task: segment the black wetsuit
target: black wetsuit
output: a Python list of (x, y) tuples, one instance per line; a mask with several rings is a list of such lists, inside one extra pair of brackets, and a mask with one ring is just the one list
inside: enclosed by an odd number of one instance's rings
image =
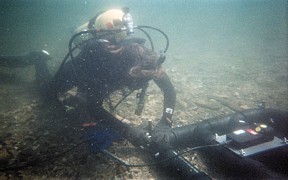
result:
[[(161, 119), (158, 123), (154, 130), (155, 142), (165, 143), (170, 141), (165, 134), (170, 131), (172, 115), (175, 106), (176, 98), (175, 90), (168, 77), (164, 71), (157, 76), (141, 76), (139, 77), (131, 76), (130, 72), (133, 67), (141, 67), (145, 70), (157, 70), (162, 69), (158, 63), (152, 51), (144, 47), (144, 42), (138, 39), (124, 41), (117, 44), (113, 44), (105, 40), (95, 39), (88, 41), (77, 56), (67, 61), (52, 78), (46, 64), (49, 56), (42, 52), (33, 52), (23, 56), (0, 56), (0, 66), (19, 67), (35, 64), (36, 73), (36, 81), (40, 90), (45, 97), (57, 100), (58, 95), (66, 92), (72, 88), (77, 87), (79, 92), (85, 95), (84, 112), (85, 115), (80, 117), (82, 122), (91, 122), (96, 121), (104, 123), (105, 126), (122, 131), (126, 125), (118, 120), (111, 114), (102, 107), (103, 100), (109, 96), (109, 94), (117, 90), (121, 90), (124, 86), (132, 90), (141, 88), (147, 85), (147, 82), (153, 79), (154, 81), (162, 91), (164, 95), (164, 101), (163, 114)], [(127, 132), (120, 133), (127, 137)]]
[(166, 113), (167, 108), (173, 110), (175, 106), (176, 97), (174, 88), (165, 72), (159, 77), (145, 77), (135, 78), (128, 75), (131, 68), (138, 65), (145, 66), (153, 66), (153, 62), (151, 60), (150, 64), (145, 61), (146, 55), (145, 53), (150, 51), (143, 46), (143, 41), (136, 39), (129, 41), (124, 41), (115, 45), (105, 40), (94, 39), (87, 42), (78, 55), (64, 64), (52, 79), (46, 66), (47, 58), (40, 52), (36, 53), (34, 52), (24, 56), (0, 56), (0, 65), (5, 66), (24, 66), (34, 64), (36, 71), (36, 80), (41, 92), (50, 99), (57, 99), (58, 94), (63, 93), (74, 87), (78, 87), (78, 91), (85, 95), (87, 112), (96, 120), (105, 119), (108, 113), (103, 109), (102, 104), (103, 100), (109, 96), (109, 94), (124, 87), (127, 87), (131, 89), (139, 89), (146, 85), (148, 81), (153, 79), (155, 82), (163, 92), (164, 96), (163, 121), (167, 118), (171, 119), (173, 112)]
[[(75, 86), (78, 87), (79, 91), (86, 95), (87, 103), (87, 108), (90, 114), (97, 119), (99, 118), (99, 112), (103, 111), (102, 104), (103, 100), (109, 96), (109, 94), (124, 87), (127, 87), (131, 89), (138, 89), (143, 87), (151, 78), (132, 78), (128, 73), (131, 68), (140, 64), (147, 64), (143, 58), (145, 58), (145, 52), (136, 52), (142, 49), (149, 51), (143, 45), (133, 41), (125, 41), (119, 44), (115, 45), (105, 40), (90, 40), (82, 49), (78, 56), (67, 62), (52, 79), (46, 88), (48, 96), (55, 96), (60, 92), (64, 92)], [(166, 113), (164, 109), (168, 108), (173, 110), (175, 105), (176, 97), (174, 88), (165, 72), (160, 78), (153, 78), (155, 82), (164, 93), (164, 104), (163, 117), (167, 116), (167, 117), (171, 118), (172, 114)], [(121, 49), (121, 53), (113, 52)]]

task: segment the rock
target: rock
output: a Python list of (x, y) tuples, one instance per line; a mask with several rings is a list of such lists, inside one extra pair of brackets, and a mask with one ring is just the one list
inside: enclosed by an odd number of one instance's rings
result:
[(180, 109), (187, 109), (187, 105), (188, 106), (186, 102), (181, 100), (177, 101), (178, 104), (177, 104)]
[(214, 101), (208, 101), (200, 100), (196, 102), (194, 102), (197, 106), (208, 109), (213, 110), (219, 110), (221, 107), (222, 106), (218, 103)]
[(34, 151), (36, 151), (39, 147), (41, 145), (37, 144), (33, 146), (32, 149)]
[(45, 136), (46, 136), (50, 134), (49, 131), (47, 131), (42, 134)]
[(10, 159), (12, 156), (8, 151), (7, 149), (3, 148), (1, 148), (0, 151), (0, 164), (1, 166), (4, 165), (8, 164)]
[(26, 106), (27, 112), (31, 112), (32, 110), (32, 106), (30, 105), (28, 105)]

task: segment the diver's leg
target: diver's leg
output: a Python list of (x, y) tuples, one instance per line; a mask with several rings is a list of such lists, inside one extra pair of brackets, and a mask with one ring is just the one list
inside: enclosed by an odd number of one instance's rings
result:
[(74, 72), (70, 61), (69, 61), (62, 67), (61, 67), (51, 79), (44, 90), (44, 92), (49, 99), (57, 99), (57, 97), (59, 94), (67, 92), (67, 91), (72, 89), (74, 87), (78, 87), (79, 85), (79, 83), (75, 77), (75, 73)]
[(36, 83), (37, 87), (40, 92), (44, 92), (48, 85), (51, 79), (51, 76), (49, 72), (47, 67), (46, 62), (40, 62), (42, 63), (38, 62), (40, 63), (35, 64), (35, 68), (36, 72), (35, 75)]
[(47, 87), (48, 83), (51, 79), (51, 76), (47, 67), (47, 61), (51, 58), (48, 52), (47, 52), (43, 50), (41, 51), (34, 51), (27, 54), (15, 56), (0, 56), (0, 66), (5, 67), (13, 68), (18, 67), (25, 67), (31, 65), (35, 65), (36, 77), (36, 81), (37, 85), (41, 92)]
[(21, 55), (8, 55), (6, 56), (0, 55), (0, 66), (5, 67), (13, 68), (20, 67), (24, 67), (35, 64), (39, 59), (44, 60), (46, 60), (51, 59), (51, 58), (48, 52), (47, 52), (43, 50), (39, 51), (35, 51)]
[(3, 67), (9, 67), (13, 68), (18, 67), (24, 67), (30, 65), (26, 60), (25, 62), (25, 56), (0, 56), (0, 66)]
[(51, 76), (48, 69), (47, 64), (47, 62), (50, 58), (49, 54), (47, 52), (43, 51), (39, 51), (37, 52), (33, 52), (29, 53), (29, 57), (30, 61), (32, 61), (35, 66), (35, 73), (36, 83), (40, 91), (41, 91), (45, 90), (48, 85), (49, 81), (51, 80)]

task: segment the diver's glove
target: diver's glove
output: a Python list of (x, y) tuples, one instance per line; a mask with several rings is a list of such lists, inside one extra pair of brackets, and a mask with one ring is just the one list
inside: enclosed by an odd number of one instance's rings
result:
[(159, 121), (159, 122), (154, 129), (152, 133), (152, 143), (155, 147), (156, 146), (162, 150), (166, 150), (172, 148), (170, 144), (173, 140), (174, 142), (176, 138), (176, 136), (171, 127), (171, 125), (167, 119), (163, 118)]

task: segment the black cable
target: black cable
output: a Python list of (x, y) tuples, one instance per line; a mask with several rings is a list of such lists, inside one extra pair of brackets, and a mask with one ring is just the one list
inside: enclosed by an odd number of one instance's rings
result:
[(224, 145), (226, 144), (213, 144), (211, 145), (207, 145), (199, 146), (192, 148), (188, 148), (188, 150), (181, 152), (174, 156), (157, 162), (148, 164), (128, 164), (124, 161), (118, 157), (106, 150), (102, 150), (101, 152), (109, 157), (113, 160), (117, 161), (118, 163), (127, 167), (149, 167), (158, 165), (164, 163), (173, 159), (177, 157), (187, 153), (193, 151), (200, 149), (212, 147), (215, 147)]
[(146, 26), (143, 25), (135, 27), (139, 29), (145, 28), (152, 29), (157, 31), (161, 33), (166, 39), (166, 46), (164, 50), (164, 52), (165, 54), (169, 47), (169, 40), (168, 35), (161, 30), (160, 29), (149, 26)]
[(151, 48), (154, 52), (154, 46), (151, 36), (144, 30), (140, 28), (137, 28), (144, 33), (147, 37), (150, 43)]
[(116, 110), (118, 106), (122, 103), (122, 101), (128, 97), (133, 91), (132, 89), (131, 91), (124, 96), (123, 95), (122, 99), (120, 99), (118, 103), (114, 106), (115, 111)]
[[(113, 160), (118, 162), (118, 163), (127, 167), (149, 167), (158, 165), (164, 163), (177, 157), (187, 153), (193, 151), (200, 149), (212, 147), (221, 146), (226, 144), (228, 143), (218, 144), (206, 145), (189, 148), (186, 150), (172, 157), (153, 163), (147, 164), (128, 164), (124, 161), (115, 155), (104, 149), (100, 150), (102, 149), (98, 147), (97, 144), (93, 143), (102, 153), (109, 157)], [(39, 161), (39, 158), (34, 159), (36, 160), (29, 161), (21, 165), (9, 166), (4, 168), (0, 168), (0, 171), (6, 171), (19, 170), (29, 166), (34, 166), (38, 164), (51, 161), (61, 157), (62, 156), (78, 147), (83, 144), (91, 140), (92, 139), (87, 139), (89, 140), (84, 140), (79, 143), (75, 145), (71, 148), (67, 150), (62, 152), (59, 154), (52, 157), (51, 156), (46, 158), (46, 159)]]

